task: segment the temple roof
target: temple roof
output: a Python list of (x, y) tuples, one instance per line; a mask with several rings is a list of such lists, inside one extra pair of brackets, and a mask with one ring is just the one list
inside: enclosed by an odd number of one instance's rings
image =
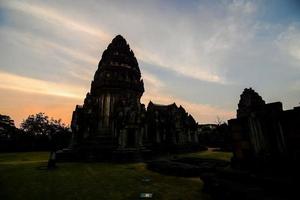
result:
[(103, 52), (102, 57), (99, 63), (98, 68), (100, 69), (104, 67), (115, 66), (117, 66), (135, 70), (139, 73), (140, 73), (140, 71), (137, 60), (134, 54), (126, 40), (120, 35), (117, 35), (108, 46), (106, 50)]
[(254, 111), (259, 109), (266, 104), (265, 103), (265, 102), (260, 95), (256, 92), (250, 87), (251, 88), (245, 88), (243, 92), (240, 96), (240, 100), (238, 104), (237, 117), (247, 115), (250, 113), (248, 112)]
[(91, 84), (91, 95), (99, 94), (105, 90), (115, 89), (130, 90), (138, 92), (141, 94), (144, 92), (144, 84), (141, 78), (141, 74), (136, 57), (127, 42), (121, 35), (117, 35), (111, 42), (103, 53), (97, 69), (94, 76), (94, 79)]
[(177, 108), (178, 108), (175, 102), (171, 104), (163, 105), (165, 104), (159, 104), (153, 103), (151, 100), (148, 105), (148, 109), (149, 107), (156, 108), (160, 109), (158, 108), (162, 109), (167, 108), (165, 109), (175, 106)]
[(127, 41), (125, 39), (122, 35), (118, 35), (112, 40), (111, 44), (114, 45), (122, 45), (126, 46), (127, 45)]
[(251, 88), (245, 88), (243, 92), (240, 97), (239, 106), (247, 106), (260, 105), (265, 104), (265, 102), (260, 95), (256, 92), (250, 87)]
[(160, 111), (166, 110), (177, 109), (175, 110), (179, 111), (183, 113), (186, 113), (185, 109), (180, 105), (179, 107), (177, 106), (175, 102), (171, 104), (164, 105), (160, 104), (154, 104), (151, 100), (148, 105), (147, 110), (162, 110)]

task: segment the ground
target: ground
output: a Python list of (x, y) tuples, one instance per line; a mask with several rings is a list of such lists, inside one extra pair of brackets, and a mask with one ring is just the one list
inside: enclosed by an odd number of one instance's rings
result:
[(208, 151), (204, 151), (192, 153), (183, 154), (179, 154), (178, 157), (191, 157), (208, 158), (222, 160), (229, 161), (231, 160), (232, 154), (231, 152), (212, 151), (210, 148)]
[[(153, 199), (196, 200), (205, 200), (210, 199), (209, 196), (201, 191), (203, 183), (198, 177), (192, 178), (182, 178), (163, 175), (147, 170), (144, 163), (123, 164), (101, 163), (59, 163), (57, 169), (47, 171), (46, 166), (49, 153), (45, 152), (29, 152), (27, 153), (5, 153), (0, 154), (0, 199), (11, 200), (43, 199), (44, 200), (50, 199), (77, 200), (88, 200), (99, 199), (103, 200), (110, 199), (139, 199), (139, 194), (143, 192), (149, 192), (153, 193)], [(191, 156), (227, 159), (231, 157), (231, 153), (215, 152), (201, 152), (199, 153), (186, 154), (186, 156)], [(146, 183), (145, 178), (151, 180)]]

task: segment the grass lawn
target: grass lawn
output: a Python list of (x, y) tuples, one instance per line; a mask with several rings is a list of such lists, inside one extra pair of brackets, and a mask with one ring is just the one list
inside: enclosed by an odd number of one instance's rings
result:
[[(36, 200), (60, 199), (65, 200), (81, 200), (98, 199), (96, 200), (126, 199), (130, 200), (139, 199), (140, 192), (150, 192), (154, 194), (152, 199), (197, 200), (205, 200), (210, 199), (208, 195), (201, 192), (203, 184), (199, 178), (182, 178), (163, 175), (147, 170), (144, 163), (123, 164), (101, 163), (59, 163), (57, 169), (49, 171), (43, 168), (47, 163), (49, 153), (43, 152), (30, 152), (28, 153), (10, 153), (0, 154), (0, 199), (7, 200), (15, 199), (25, 200), (29, 199)], [(212, 152), (206, 153), (202, 153), (184, 154), (190, 156), (213, 156), (223, 159), (229, 156), (220, 152)], [(144, 177), (150, 178), (150, 182), (143, 182)], [(216, 154), (221, 153), (222, 155)]]
[(208, 158), (222, 160), (229, 161), (232, 159), (230, 158), (234, 155), (230, 152), (226, 152), (214, 151), (200, 151), (202, 152), (189, 153), (185, 154), (181, 154), (177, 157), (191, 157)]

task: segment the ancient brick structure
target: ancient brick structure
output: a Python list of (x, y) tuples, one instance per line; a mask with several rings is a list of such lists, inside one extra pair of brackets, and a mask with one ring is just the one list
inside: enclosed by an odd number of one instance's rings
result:
[[(195, 131), (198, 125), (190, 114), (189, 116), (182, 107), (178, 107), (174, 104), (165, 106), (157, 106), (150, 101), (147, 112), (144, 105), (140, 103), (140, 99), (144, 91), (144, 86), (137, 60), (126, 41), (122, 36), (118, 35), (112, 41), (103, 53), (93, 80), (91, 84), (91, 90), (86, 96), (83, 106), (77, 106), (73, 114), (71, 125), (73, 134), (70, 152), (75, 153), (78, 158), (100, 159), (108, 159), (112, 158), (128, 160), (131, 159), (137, 159), (147, 156), (149, 153), (157, 150), (156, 146), (162, 146), (157, 144), (164, 144), (163, 148), (159, 148), (159, 151), (169, 151), (167, 144), (177, 145), (181, 147), (187, 144), (197, 144), (197, 137), (195, 137)], [(59, 156), (63, 157), (67, 151), (59, 151)]]
[(263, 168), (269, 166), (280, 166), (280, 163), (286, 165), (287, 165), (287, 161), (292, 162), (299, 160), (300, 131), (299, 125), (300, 121), (300, 107), (297, 107), (292, 110), (283, 111), (281, 102), (278, 102), (266, 104), (264, 100), (253, 89), (249, 88), (250, 89), (245, 89), (241, 95), (237, 112), (237, 118), (228, 121), (233, 141), (233, 151), (234, 155), (233, 160), (233, 165), (250, 168)]
[(175, 103), (168, 105), (163, 105), (155, 104), (150, 101), (147, 108), (147, 122), (149, 135), (149, 139), (152, 143), (152, 148), (161, 150), (162, 149), (166, 149), (172, 151), (187, 151), (199, 148), (198, 141), (198, 137), (196, 134), (197, 128), (197, 124), (193, 117), (187, 113), (183, 107), (181, 106), (178, 107)]

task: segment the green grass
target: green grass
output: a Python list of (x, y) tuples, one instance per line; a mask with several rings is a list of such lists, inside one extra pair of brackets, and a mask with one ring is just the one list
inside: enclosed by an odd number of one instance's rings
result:
[(189, 153), (185, 154), (181, 154), (177, 157), (197, 157), (202, 158), (215, 159), (229, 161), (232, 159), (230, 158), (234, 155), (230, 152), (226, 152), (212, 151), (200, 151), (202, 152)]
[(16, 153), (0, 153), (0, 164), (11, 163), (22, 163), (20, 164), (27, 162), (47, 162), (49, 156), (49, 152), (20, 152)]
[[(163, 175), (147, 170), (144, 163), (124, 164), (100, 163), (59, 163), (57, 169), (53, 170), (46, 170), (41, 166), (46, 166), (49, 153), (45, 152), (31, 152), (29, 153), (10, 153), (0, 154), (0, 199), (7, 200), (17, 200), (38, 199), (46, 200), (50, 199), (75, 200), (90, 200), (95, 199), (99, 200), (124, 199), (139, 199), (139, 193), (144, 192), (150, 192), (154, 194), (153, 199), (196, 200), (203, 200), (210, 199), (208, 195), (201, 192), (203, 184), (199, 178), (182, 178)], [(143, 177), (147, 177), (152, 180), (146, 183), (142, 181)]]

